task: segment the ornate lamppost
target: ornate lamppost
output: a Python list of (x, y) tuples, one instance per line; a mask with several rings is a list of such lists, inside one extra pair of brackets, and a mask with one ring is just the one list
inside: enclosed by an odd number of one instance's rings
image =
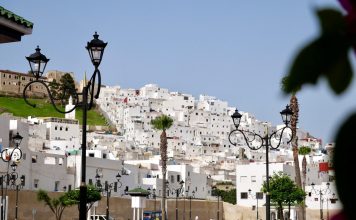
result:
[[(16, 182), (12, 180), (15, 176), (17, 180), (18, 174), (14, 171), (16, 171), (17, 165), (16, 163), (18, 163), (22, 157), (22, 151), (20, 147), (21, 142), (23, 138), (17, 131), (16, 135), (12, 136), (11, 140), (12, 140), (15, 146), (14, 148), (5, 148), (5, 149), (1, 151), (1, 157), (3, 161), (7, 163), (7, 169), (6, 174), (0, 176), (1, 188), (1, 220), (5, 219), (7, 215), (7, 201), (6, 199), (8, 186), (13, 183), (15, 183)], [(12, 173), (9, 173), (10, 169), (11, 166)], [(11, 160), (12, 164), (10, 165)], [(4, 187), (4, 183), (5, 185), (5, 190)]]
[(16, 194), (15, 211), (15, 220), (19, 219), (18, 218), (18, 195), (19, 189), (23, 187), (25, 183), (25, 177), (23, 174), (20, 178), (20, 183), (17, 183), (17, 180), (19, 176), (17, 172), (16, 173), (17, 165), (14, 161), (11, 165), (12, 173), (7, 177), (10, 178), (11, 183), (9, 187), (16, 190)]
[[(175, 192), (176, 195), (175, 204), (175, 219), (178, 220), (178, 198), (181, 193), (183, 193), (183, 189), (184, 181), (182, 180), (178, 183), (180, 184), (176, 187), (170, 186), (172, 187), (168, 187), (171, 192), (172, 196)], [(169, 183), (167, 180), (167, 185), (169, 185)]]
[[(269, 148), (276, 149), (281, 145), (284, 133), (286, 129), (290, 129), (289, 124), (293, 113), (288, 104), (285, 109), (280, 112), (283, 121), (285, 126), (269, 134), (268, 127), (264, 136), (254, 132), (243, 130), (239, 127), (242, 116), (236, 109), (233, 115), (231, 116), (235, 127), (235, 129), (230, 132), (229, 136), (229, 140), (232, 145), (237, 146), (237, 142), (232, 141), (232, 136), (234, 133), (241, 134), (247, 146), (252, 150), (258, 150), (263, 147), (265, 147), (266, 153), (266, 213), (266, 219), (270, 220), (270, 206), (269, 183)], [(289, 140), (287, 142), (288, 145), (294, 137), (290, 136)], [(273, 139), (278, 143), (273, 147)]]
[(217, 220), (221, 219), (219, 218), (220, 216), (220, 203), (219, 205), (220, 201), (220, 197), (216, 186), (213, 186), (212, 189), (213, 190), (212, 194), (215, 193), (217, 197)]
[(109, 219), (109, 212), (110, 200), (109, 200), (111, 193), (111, 191), (114, 187), (116, 191), (119, 187), (120, 189), (122, 185), (122, 183), (120, 182), (121, 176), (119, 172), (116, 176), (116, 181), (112, 183), (107, 183), (109, 182), (105, 181), (104, 189), (101, 181), (102, 175), (98, 175), (100, 174), (97, 172), (95, 177), (96, 181), (95, 185), (102, 193), (106, 193), (106, 199), (107, 197), (106, 206), (106, 219), (110, 220)]
[(191, 195), (189, 197), (189, 210), (190, 208), (189, 213), (189, 220), (192, 220), (192, 198), (196, 197), (195, 196), (195, 191), (193, 190)]
[(312, 187), (311, 194), (319, 196), (320, 212), (320, 219), (323, 220), (324, 220), (323, 215), (323, 196), (328, 195), (332, 194), (331, 193), (330, 187), (330, 183), (328, 181), (326, 184), (326, 188), (324, 188), (320, 187), (319, 189), (315, 189), (315, 185), (313, 182), (311, 185)]
[(153, 187), (152, 192), (151, 194), (151, 189), (150, 188), (146, 189), (148, 190), (150, 194), (149, 197), (154, 199), (154, 211), (156, 214), (156, 189), (154, 188)]
[(255, 195), (254, 196), (251, 192), (253, 191), (250, 189), (248, 191), (249, 195), (252, 199), (256, 199), (257, 204), (256, 205), (256, 219), (258, 220), (259, 218), (258, 205), (259, 195), (257, 191)]
[[(63, 88), (59, 97), (55, 97), (51, 93), (46, 81), (42, 77), (49, 59), (41, 53), (39, 47), (36, 48), (36, 52), (27, 57), (26, 58), (30, 64), (31, 74), (36, 78), (24, 87), (23, 93), (23, 97), (26, 103), (32, 107), (36, 107), (36, 105), (29, 102), (26, 95), (26, 91), (31, 89), (31, 85), (35, 83), (42, 84), (47, 91), (52, 104), (57, 111), (61, 113), (70, 113), (78, 107), (81, 106), (83, 111), (82, 120), (82, 144), (81, 151), (82, 149), (81, 172), (80, 197), (79, 216), (79, 220), (86, 220), (87, 216), (87, 197), (86, 174), (86, 165), (87, 123), (87, 111), (93, 107), (95, 97), (96, 100), (99, 97), (101, 85), (101, 74), (98, 68), (102, 60), (104, 50), (107, 44), (99, 39), (99, 35), (95, 31), (94, 39), (87, 43), (86, 49), (87, 49), (92, 63), (95, 69), (90, 79), (83, 88), (81, 94), (71, 88), (62, 87)], [(67, 111), (63, 111), (56, 106), (56, 102), (60, 101), (64, 104), (68, 96), (72, 96), (74, 101), (74, 107)], [(79, 102), (79, 96), (82, 96), (81, 102)]]

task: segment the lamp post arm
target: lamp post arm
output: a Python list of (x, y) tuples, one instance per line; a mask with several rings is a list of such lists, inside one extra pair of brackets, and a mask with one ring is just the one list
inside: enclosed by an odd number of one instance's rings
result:
[[(99, 97), (101, 85), (101, 74), (97, 66), (95, 66), (95, 69), (93, 74), (92, 75), (92, 76), (88, 82), (88, 85), (87, 85), (90, 95), (90, 102), (88, 104), (88, 110), (92, 109), (93, 103), (94, 103), (93, 99), (95, 98), (96, 99)], [(95, 84), (96, 78), (98, 78), (97, 89), (96, 93), (94, 95), (95, 89)]]
[(38, 83), (43, 85), (46, 90), (49, 97), (52, 105), (56, 110), (57, 111), (64, 114), (69, 113), (73, 111), (78, 107), (79, 101), (79, 95), (75, 90), (71, 89), (72, 90), (69, 94), (72, 96), (74, 96), (73, 99), (75, 100), (74, 107), (67, 111), (63, 111), (59, 109), (55, 103), (55, 101), (60, 100), (62, 104), (65, 103), (65, 97), (67, 93), (67, 90), (71, 90), (68, 88), (63, 90), (62, 97), (58, 99), (54, 97), (53, 96), (47, 84), (42, 80), (37, 79), (33, 81), (32, 81), (27, 84), (26, 85), (23, 90), (23, 98), (26, 103), (27, 104), (35, 108), (36, 106), (37, 105), (32, 103), (27, 99), (26, 92), (29, 88), (30, 90), (30, 86), (35, 83)]
[[(264, 146), (263, 141), (263, 137), (260, 135), (254, 132), (246, 131), (240, 129), (236, 129), (232, 131), (231, 131), (229, 135), (229, 141), (232, 145), (237, 146), (237, 143), (233, 142), (231, 139), (232, 134), (236, 132), (237, 134), (237, 132), (241, 133), (247, 146), (252, 150), (257, 150)], [(260, 139), (260, 143), (262, 143), (256, 147), (252, 146), (252, 142), (256, 140), (256, 139)], [(249, 139), (246, 135), (246, 133), (248, 133), (252, 134), (253, 138), (251, 139)]]
[[(275, 131), (270, 135), (269, 140), (269, 144), (272, 149), (277, 149), (281, 145), (284, 132), (285, 132), (285, 129), (291, 129), (290, 127), (286, 126), (282, 128)], [(274, 139), (278, 141), (278, 144), (275, 146), (272, 145), (272, 139)], [(290, 138), (287, 143), (288, 144), (292, 141), (293, 137), (293, 132), (291, 136), (290, 137)]]

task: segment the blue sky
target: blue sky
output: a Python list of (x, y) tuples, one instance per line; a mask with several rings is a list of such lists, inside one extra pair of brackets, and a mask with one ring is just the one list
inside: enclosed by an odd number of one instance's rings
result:
[[(279, 113), (289, 101), (289, 97), (283, 95), (280, 90), (280, 80), (288, 68), (293, 56), (301, 46), (318, 34), (318, 26), (313, 10), (317, 7), (329, 6), (338, 7), (336, 0), (315, 1), (311, 0), (285, 0), (263, 1), (217, 0), (113, 0), (109, 1), (77, 0), (48, 1), (42, 0), (31, 1), (11, 0), (3, 0), (2, 6), (34, 22), (33, 34), (24, 37), (20, 43), (0, 44), (0, 69), (26, 72), (29, 68), (25, 57), (34, 52), (35, 48), (38, 44), (50, 60), (47, 66), (47, 70), (73, 71), (78, 79), (82, 78), (85, 71), (90, 75), (93, 70), (85, 46), (87, 41), (91, 40), (93, 32), (97, 30), (102, 40), (109, 42), (100, 68), (104, 85), (119, 85), (124, 88), (139, 88), (148, 83), (154, 83), (169, 90), (192, 94), (196, 97), (200, 94), (207, 94), (229, 102), (230, 105), (252, 113), (259, 119), (277, 124), (281, 122)], [(337, 97), (330, 92), (324, 80), (317, 87), (306, 87), (298, 95), (300, 105), (300, 121), (299, 126), (317, 137), (323, 138), (324, 142), (332, 141), (335, 131), (341, 122), (355, 107), (355, 82), (344, 95)]]

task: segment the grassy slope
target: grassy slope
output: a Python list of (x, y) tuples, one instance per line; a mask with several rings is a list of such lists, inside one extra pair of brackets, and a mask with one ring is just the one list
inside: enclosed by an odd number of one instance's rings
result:
[[(46, 102), (44, 99), (30, 99), (30, 103), (36, 103), (36, 109), (26, 104), (22, 98), (6, 97), (0, 97), (0, 113), (4, 112), (8, 112), (13, 114), (14, 116), (18, 116), (27, 118), (28, 116), (43, 117), (57, 117), (64, 118), (64, 114), (57, 112), (51, 104)], [(87, 123), (90, 125), (105, 125), (105, 118), (102, 117), (98, 111), (94, 110), (89, 110), (87, 116)], [(76, 118), (82, 123), (82, 109), (76, 109)]]

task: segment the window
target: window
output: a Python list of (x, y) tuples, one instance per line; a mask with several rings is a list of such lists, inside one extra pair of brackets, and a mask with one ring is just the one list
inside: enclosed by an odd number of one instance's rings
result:
[(248, 193), (246, 192), (241, 192), (240, 197), (242, 199), (247, 199), (248, 197)]
[(32, 163), (37, 163), (37, 155), (33, 155), (32, 158)]
[(178, 176), (177, 174), (177, 182), (180, 182), (180, 178), (181, 179), (179, 174)]
[(174, 177), (175, 176), (171, 175), (170, 178), (171, 179), (170, 182), (173, 183), (174, 183)]
[(57, 130), (57, 126), (55, 126), (55, 130)]
[(240, 176), (240, 182), (242, 183), (247, 181), (247, 176)]
[(38, 179), (34, 179), (34, 188), (38, 188), (39, 182), (39, 180)]
[(263, 199), (263, 192), (256, 192), (256, 199)]
[(61, 181), (55, 181), (54, 191), (58, 191), (59, 186), (60, 182)]
[(251, 176), (251, 182), (256, 182), (256, 176)]

